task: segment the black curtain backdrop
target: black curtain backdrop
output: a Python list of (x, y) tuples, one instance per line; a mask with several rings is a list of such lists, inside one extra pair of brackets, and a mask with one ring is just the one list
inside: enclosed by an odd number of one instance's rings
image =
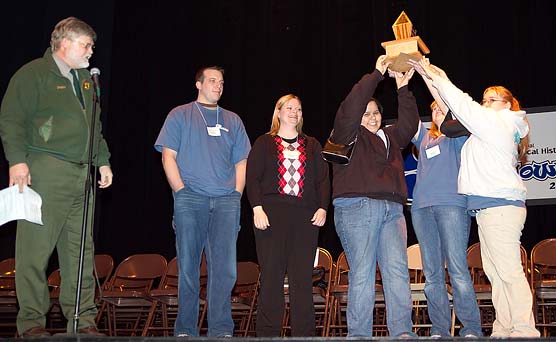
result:
[[(3, 95), (12, 74), (23, 64), (42, 55), (47, 46), (53, 26), (62, 18), (73, 15), (90, 23), (99, 35), (91, 65), (101, 69), (104, 134), (112, 152), (111, 162), (115, 176), (112, 188), (98, 192), (95, 238), (97, 253), (110, 253), (118, 262), (135, 253), (159, 253), (169, 258), (175, 255), (174, 233), (171, 226), (172, 197), (161, 166), (160, 155), (152, 147), (168, 112), (174, 107), (195, 100), (194, 72), (202, 65), (219, 65), (225, 67), (225, 90), (220, 105), (241, 115), (251, 140), (268, 131), (275, 100), (287, 93), (297, 94), (303, 100), (305, 131), (323, 143), (330, 132), (337, 107), (354, 84), (365, 73), (373, 70), (376, 58), (385, 52), (379, 43), (395, 39), (391, 27), (402, 10), (406, 11), (418, 33), (430, 49), (431, 62), (445, 69), (453, 82), (479, 101), (486, 86), (497, 84), (506, 85), (520, 100), (523, 107), (556, 106), (556, 88), (550, 59), (556, 52), (554, 45), (556, 1), (441, 1), (289, 0), (123, 1), (98, 1), (93, 6), (64, 1), (3, 3), (0, 24), (3, 33), (0, 75), (0, 91)], [(536, 242), (554, 235), (555, 205), (530, 206), (522, 243), (529, 251)], [(238, 260), (256, 260), (250, 207), (244, 195), (238, 247)], [(395, 82), (389, 79), (381, 83), (376, 95), (385, 105), (385, 120), (396, 118), (396, 99)], [(319, 244), (337, 256), (342, 249), (334, 231), (332, 207), (326, 225), (321, 230)], [(0, 259), (14, 255), (15, 223), (0, 227)], [(417, 98), (422, 117), (430, 115), (428, 104), (433, 100), (417, 74), (409, 85)], [(7, 186), (8, 167), (2, 155), (0, 166), (0, 188)], [(408, 215), (408, 243), (416, 243)], [(478, 241), (476, 229), (472, 229), (471, 242)]]

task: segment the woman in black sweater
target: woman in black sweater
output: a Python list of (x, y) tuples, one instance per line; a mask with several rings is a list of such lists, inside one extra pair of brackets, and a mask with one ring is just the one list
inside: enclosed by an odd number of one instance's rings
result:
[(313, 336), (315, 332), (314, 310), (312, 296), (312, 272), (318, 237), (318, 228), (324, 225), (329, 202), (330, 190), (328, 166), (321, 157), (321, 145), (316, 139), (303, 134), (302, 129), (303, 124), (301, 102), (297, 96), (290, 94), (281, 97), (276, 103), (270, 132), (259, 137), (254, 144), (248, 157), (246, 182), (248, 198), (253, 209), (257, 252), (261, 273), (261, 287), (258, 299), (256, 332), (258, 337), (269, 336), (280, 336), (284, 306), (284, 277), (287, 272), (291, 307), (291, 336)]

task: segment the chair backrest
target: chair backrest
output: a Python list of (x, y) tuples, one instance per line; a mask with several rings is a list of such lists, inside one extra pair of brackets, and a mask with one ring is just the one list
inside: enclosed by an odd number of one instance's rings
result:
[(95, 256), (95, 267), (94, 271), (103, 289), (106, 287), (110, 280), (110, 277), (114, 268), (114, 260), (110, 255), (106, 254), (99, 254)]
[(260, 270), (258, 264), (251, 262), (237, 262), (237, 277), (235, 285), (232, 291), (233, 297), (235, 296), (252, 299), (254, 300), (258, 292), (259, 281), (260, 277)]
[(329, 294), (332, 283), (334, 269), (333, 264), (333, 260), (332, 256), (329, 251), (319, 246), (316, 251), (315, 266), (316, 267), (313, 271), (313, 294), (317, 293), (321, 295), (324, 299), (327, 299)]
[(329, 251), (324, 248), (318, 246), (317, 251), (317, 267), (321, 267), (323, 268), (325, 272), (325, 276), (324, 276), (326, 283), (330, 285), (333, 274), (332, 275), (333, 264), (333, 260), (332, 256)]
[(11, 291), (15, 290), (15, 258), (8, 258), (0, 261), (0, 291)]
[(348, 273), (350, 269), (345, 252), (346, 251), (342, 251), (340, 255), (338, 257), (336, 263), (336, 272), (334, 276), (334, 284), (339, 285), (347, 285), (348, 283)]
[(317, 249), (317, 266), (320, 266), (324, 268), (327, 272), (331, 270), (332, 268), (333, 263), (333, 259), (329, 251), (328, 252), (325, 248), (319, 247)]
[(47, 281), (48, 286), (50, 290), (50, 297), (53, 298), (58, 298), (60, 293), (61, 277), (60, 269), (56, 269), (48, 276)]
[(480, 249), (480, 244), (481, 243), (477, 242), (468, 247), (467, 252), (467, 260), (468, 266), (472, 280), (473, 284), (487, 284), (488, 280), (485, 275), (483, 271)]
[(178, 268), (177, 257), (175, 257), (168, 263), (166, 271), (159, 284), (159, 289), (178, 289), (178, 279), (179, 273)]
[(532, 248), (530, 260), (531, 284), (534, 286), (535, 281), (544, 280), (552, 280), (556, 279), (556, 238), (548, 238), (550, 239), (545, 239), (539, 242)]
[(201, 259), (200, 268), (200, 297), (204, 299), (206, 299), (206, 297), (208, 289), (208, 268), (207, 264), (206, 255), (204, 251), (203, 251)]
[[(234, 333), (241, 336), (247, 336), (252, 329), (252, 320), (254, 315), (258, 294), (260, 278), (260, 273), (259, 266), (253, 262), (236, 262), (237, 272), (237, 276), (235, 285), (232, 291), (231, 299), (232, 317), (236, 326)], [(205, 311), (207, 307), (205, 304)]]
[(237, 262), (237, 274), (236, 287), (255, 284), (258, 282), (260, 273), (259, 267), (256, 263), (252, 262)]
[[(334, 285), (347, 285), (349, 281), (349, 274), (350, 268), (345, 251), (342, 251), (338, 257), (334, 265), (334, 269), (333, 276), (332, 280)], [(376, 269), (376, 275), (375, 280), (377, 284), (381, 283), (381, 276), (379, 266), (377, 262)]]
[(47, 283), (50, 288), (53, 289), (59, 288), (59, 287), (61, 283), (61, 276), (60, 269), (56, 269), (48, 276)]
[(203, 278), (207, 278), (208, 274), (208, 272), (206, 256), (205, 252), (203, 251), (201, 259), (200, 268), (200, 277)]
[[(483, 268), (480, 247), (480, 242), (477, 242), (468, 247), (467, 252), (467, 261), (470, 271), (473, 283), (476, 284), (489, 284), (488, 279), (484, 273)], [(528, 261), (527, 252), (525, 248), (520, 244), (520, 249), (521, 261), (526, 278), (528, 274)]]
[(410, 272), (410, 283), (420, 283), (424, 282), (423, 267), (420, 246), (419, 244), (415, 244), (408, 247), (407, 248), (408, 268)]
[(529, 263), (528, 254), (524, 246), (522, 245), (520, 245), (521, 260), (524, 271), (526, 278), (530, 277), (529, 276), (529, 268), (528, 270)]
[(129, 257), (122, 261), (118, 266), (107, 286), (107, 290), (118, 291), (134, 290), (137, 291), (150, 291), (155, 280), (163, 276), (167, 267), (167, 262), (165, 258), (158, 254), (137, 254)]

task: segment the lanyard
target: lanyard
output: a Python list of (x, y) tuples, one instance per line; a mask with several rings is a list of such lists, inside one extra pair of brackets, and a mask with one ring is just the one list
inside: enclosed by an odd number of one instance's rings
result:
[[(434, 144), (431, 146), (439, 145), (439, 143), (438, 139), (446, 135), (442, 134), (440, 135), (435, 137), (431, 135), (432, 139), (429, 139), (426, 144), (425, 146), (425, 150), (427, 150), (430, 144)], [(428, 132), (426, 133), (430, 135)]]
[[(206, 127), (208, 128), (209, 126), (204, 116), (200, 107), (199, 106), (198, 102), (195, 102), (196, 105), (202, 118), (205, 123)], [(221, 127), (221, 125), (219, 125), (219, 107), (217, 104), (216, 111), (216, 123), (215, 127)]]

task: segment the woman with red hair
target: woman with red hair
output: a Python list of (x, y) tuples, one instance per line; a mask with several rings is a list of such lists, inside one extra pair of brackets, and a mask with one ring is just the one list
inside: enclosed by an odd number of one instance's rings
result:
[(497, 314), (493, 326), (492, 337), (537, 337), (541, 335), (536, 328), (532, 308), (532, 295), (521, 264), (520, 247), (520, 240), (526, 217), (526, 189), (517, 171), (518, 160), (525, 154), (528, 143), (527, 139), (529, 128), (525, 112), (521, 110), (519, 103), (509, 90), (501, 86), (491, 86), (484, 91), (481, 103), (477, 103), (468, 95), (453, 85), (442, 70), (430, 64), (426, 58), (417, 62), (413, 61), (409, 62), (422, 76), (432, 80), (432, 84), (458, 120), (471, 134), (462, 149), (461, 164), (458, 180), (458, 192), (467, 195), (469, 212), (476, 217), (481, 245), (481, 253), (483, 266), (492, 286), (492, 300)]

